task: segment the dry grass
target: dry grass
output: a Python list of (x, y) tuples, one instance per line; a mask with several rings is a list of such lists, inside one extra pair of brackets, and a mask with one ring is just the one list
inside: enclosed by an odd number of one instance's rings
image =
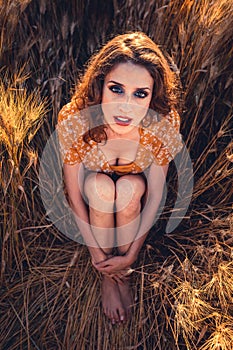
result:
[[(175, 0), (142, 1), (76, 1), (62, 2), (17, 0), (13, 1), (1, 0), (1, 24), (0, 53), (2, 65), (0, 87), (0, 123), (1, 141), (0, 145), (1, 251), (1, 284), (0, 305), (2, 312), (0, 318), (2, 329), (0, 340), (0, 349), (86, 349), (201, 350), (233, 350), (232, 338), (233, 259), (232, 175), (233, 171), (232, 116), (232, 46), (233, 10), (232, 1), (226, 0), (179, 1)], [(179, 67), (184, 88), (185, 109), (183, 115), (181, 131), (191, 156), (194, 170), (194, 191), (188, 212), (176, 230), (164, 235), (164, 229), (174, 202), (176, 172), (173, 164), (168, 181), (168, 198), (160, 220), (152, 230), (133, 270), (135, 302), (132, 319), (126, 326), (114, 327), (103, 317), (100, 302), (100, 276), (92, 268), (86, 247), (77, 244), (62, 235), (46, 216), (39, 192), (38, 167), (43, 148), (56, 123), (57, 112), (69, 97), (77, 75), (92, 52), (99, 48), (109, 37), (127, 30), (143, 30), (170, 53)], [(54, 195), (54, 202), (59, 201), (56, 183), (60, 183), (57, 177), (47, 181), (47, 187)], [(43, 119), (47, 107), (42, 101), (45, 96), (50, 101), (51, 109)], [(59, 158), (54, 144), (54, 157), (50, 164), (51, 169)]]
[(28, 146), (42, 124), (42, 117), (46, 114), (45, 103), (38, 103), (40, 98), (39, 91), (29, 94), (25, 88), (19, 87), (16, 85), (25, 81), (27, 77), (24, 77), (19, 74), (16, 78), (15, 76), (12, 82), (7, 75), (3, 76), (0, 81), (0, 135), (9, 159), (13, 161), (15, 167), (19, 167), (23, 150), (23, 144), (27, 143)]

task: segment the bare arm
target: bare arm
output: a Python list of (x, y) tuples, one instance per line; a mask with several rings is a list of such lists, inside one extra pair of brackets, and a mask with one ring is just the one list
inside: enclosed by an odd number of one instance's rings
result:
[(69, 200), (69, 204), (75, 215), (75, 219), (82, 236), (83, 236), (84, 240), (87, 245), (93, 261), (97, 262), (105, 260), (107, 258), (105, 254), (96, 241), (92, 232), (89, 222), (89, 218), (87, 206), (83, 199), (82, 195), (84, 180), (84, 171), (82, 163), (78, 163), (73, 165), (64, 164), (63, 171), (64, 169), (64, 178), (66, 187), (68, 194)]

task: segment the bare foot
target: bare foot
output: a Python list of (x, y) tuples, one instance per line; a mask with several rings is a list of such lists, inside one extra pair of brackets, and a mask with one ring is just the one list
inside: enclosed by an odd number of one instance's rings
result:
[(107, 276), (103, 275), (102, 286), (101, 285), (102, 300), (102, 304), (105, 315), (110, 319), (111, 319), (112, 323), (113, 324), (126, 321), (126, 313), (123, 305), (121, 299), (120, 294), (117, 283)]
[(130, 277), (126, 277), (123, 279), (123, 283), (120, 284), (119, 282), (118, 286), (122, 303), (125, 310), (127, 319), (129, 319), (131, 312), (131, 308), (133, 304), (133, 297), (131, 288), (130, 283)]

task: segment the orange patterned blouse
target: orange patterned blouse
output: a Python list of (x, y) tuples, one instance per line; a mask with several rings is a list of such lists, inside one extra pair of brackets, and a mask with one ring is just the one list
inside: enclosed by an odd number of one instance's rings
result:
[(154, 121), (147, 127), (139, 126), (140, 139), (135, 160), (127, 165), (110, 165), (106, 159), (104, 154), (98, 146), (98, 143), (92, 140), (87, 143), (83, 140), (83, 136), (88, 130), (88, 119), (76, 109), (74, 104), (71, 101), (60, 110), (58, 118), (57, 130), (58, 134), (62, 159), (65, 164), (73, 165), (77, 163), (83, 163), (86, 169), (97, 172), (113, 173), (114, 172), (121, 174), (132, 173), (139, 173), (144, 171), (154, 162), (158, 165), (165, 165), (169, 163), (182, 148), (182, 140), (179, 132), (180, 122), (180, 117), (176, 110), (172, 110), (167, 116), (162, 117), (160, 121)]

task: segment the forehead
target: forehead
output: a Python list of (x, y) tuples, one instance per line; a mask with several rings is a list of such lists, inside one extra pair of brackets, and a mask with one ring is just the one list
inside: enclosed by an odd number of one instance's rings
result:
[(153, 85), (153, 79), (150, 74), (148, 70), (142, 65), (136, 64), (130, 62), (126, 62), (124, 63), (120, 63), (116, 64), (106, 76), (105, 78), (105, 82), (111, 81), (112, 80), (116, 82), (120, 83), (124, 85), (130, 85), (139, 87), (143, 87), (147, 86), (149, 87)]

